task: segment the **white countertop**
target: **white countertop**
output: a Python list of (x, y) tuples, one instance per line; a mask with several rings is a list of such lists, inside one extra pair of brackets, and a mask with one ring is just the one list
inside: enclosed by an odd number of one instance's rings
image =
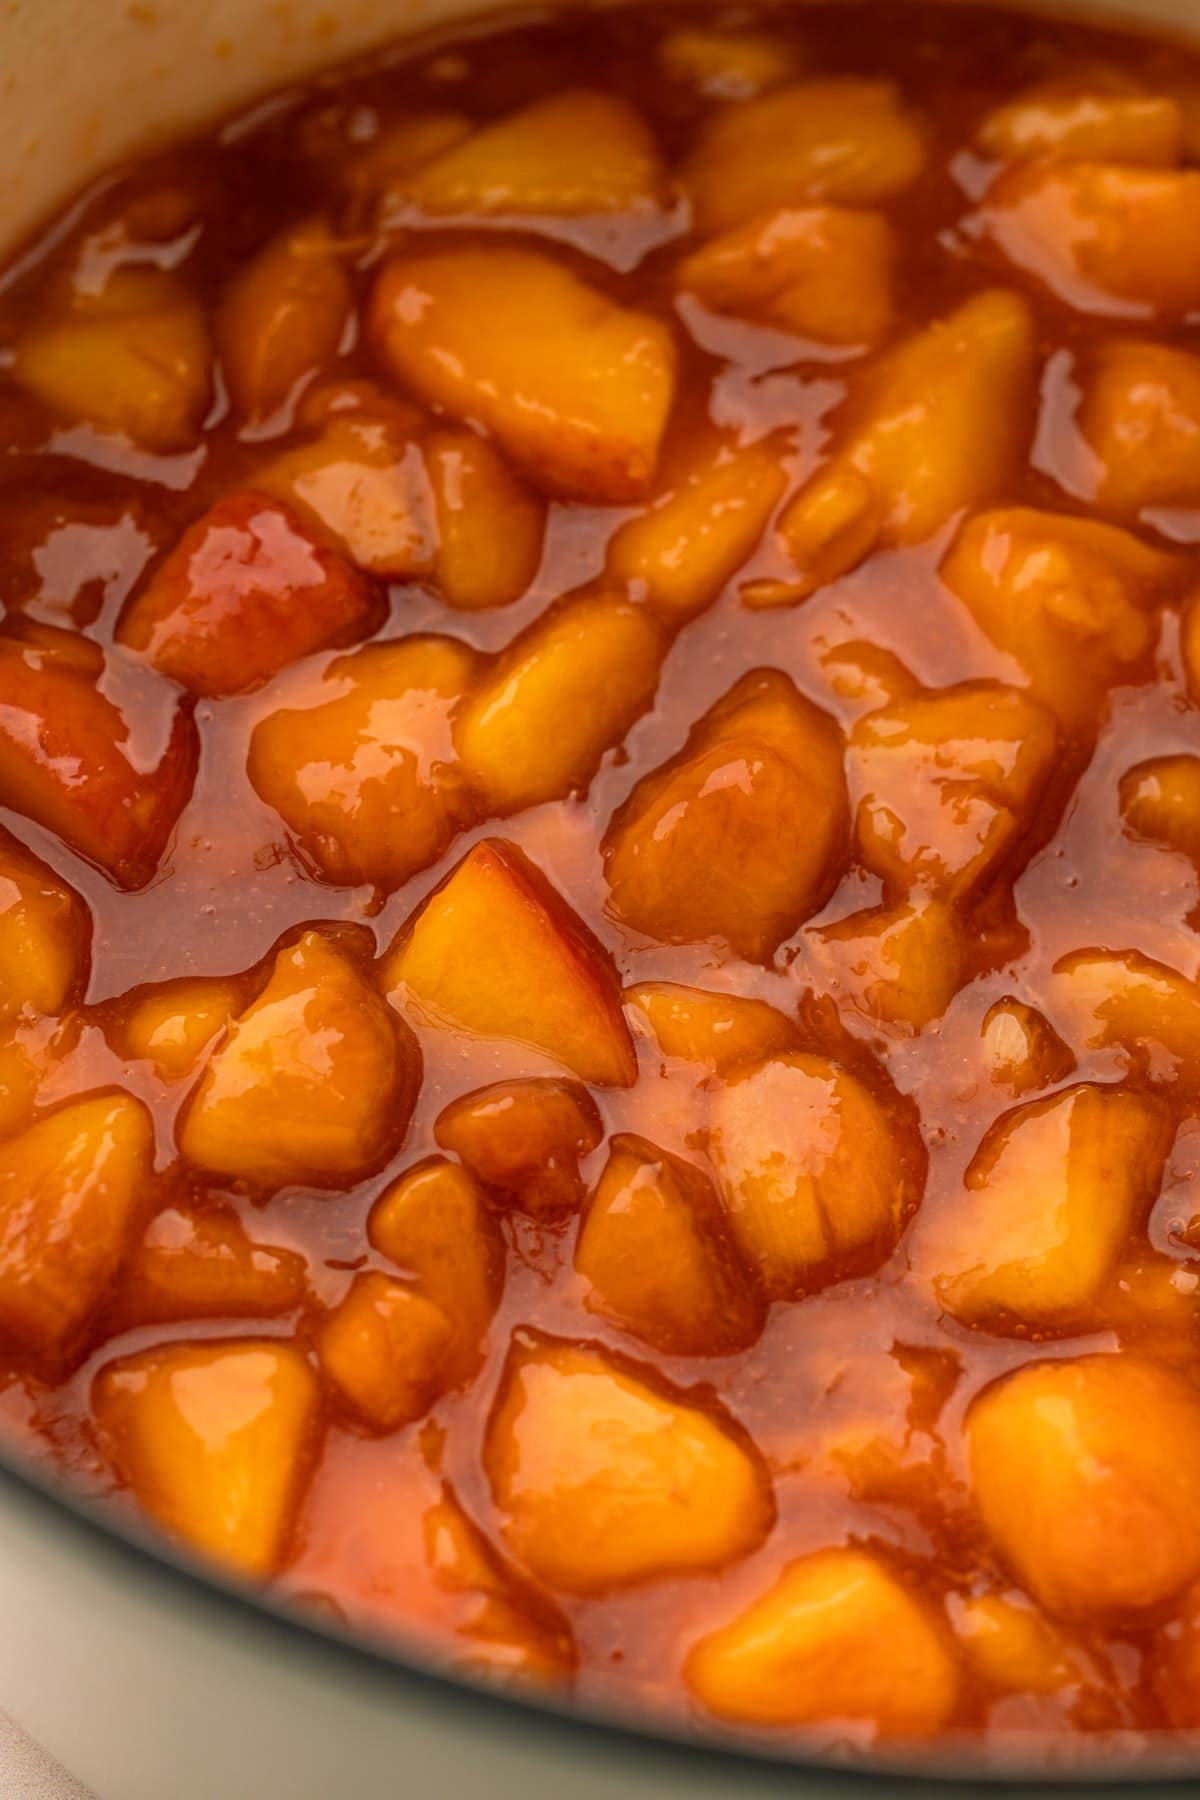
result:
[(0, 1800), (90, 1800), (88, 1792), (56, 1764), (15, 1725), (0, 1713)]

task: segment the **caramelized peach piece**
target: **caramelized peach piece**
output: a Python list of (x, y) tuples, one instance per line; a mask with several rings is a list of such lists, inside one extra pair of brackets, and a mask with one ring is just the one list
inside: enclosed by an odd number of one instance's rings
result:
[(391, 192), (390, 198), (406, 201), (428, 215), (492, 215), (567, 216), (646, 212), (665, 204), (669, 191), (666, 173), (653, 137), (642, 118), (627, 101), (612, 93), (575, 87), (541, 98), (519, 112), (482, 127), (434, 159), (425, 162)]
[(435, 507), (437, 546), (434, 565), (439, 592), (447, 604), (458, 610), (479, 610), (506, 605), (521, 597), (536, 576), (541, 562), (546, 513), (545, 501), (511, 469), (497, 450), (485, 439), (466, 429), (445, 428), (428, 434), (424, 454)]
[(722, 109), (708, 121), (684, 167), (684, 183), (691, 197), (696, 228), (705, 235), (724, 230), (757, 213), (806, 201), (869, 204), (901, 191), (917, 177), (926, 161), (923, 130), (901, 105), (896, 88), (889, 82), (843, 78), (801, 82)]
[(483, 796), (489, 812), (507, 814), (587, 787), (605, 752), (616, 746), (653, 698), (667, 643), (649, 612), (612, 595), (585, 595), (560, 603), (536, 620), (498, 656), (460, 708), (454, 722), (454, 738), (464, 775)]
[(454, 1336), (453, 1323), (442, 1308), (411, 1285), (374, 1270), (358, 1276), (340, 1304), (327, 1316), (317, 1333), (317, 1349), (323, 1371), (355, 1413), (379, 1430), (389, 1431), (420, 1417), (429, 1407), (443, 1382), (445, 1361)]
[(1200, 596), (1193, 595), (1184, 611), (1181, 623), (1180, 644), (1185, 680), (1189, 696), (1194, 703), (1200, 703)]
[(1083, 950), (1067, 955), (1054, 965), (1052, 994), (1065, 1019), (1089, 1047), (1121, 1046), (1135, 1067), (1159, 1079), (1179, 1079), (1192, 1088), (1200, 1082), (1200, 986), (1173, 969), (1132, 950), (1118, 952)]
[(713, 1085), (709, 1108), (709, 1146), (723, 1203), (737, 1243), (773, 1298), (793, 1297), (835, 1264), (891, 1248), (907, 1204), (919, 1189), (919, 1157), (902, 1122), (856, 1075), (821, 1055), (798, 1051), (779, 1054), (748, 1067)]
[(992, 1081), (1007, 1087), (1016, 1094), (1022, 1094), (1063, 1081), (1077, 1066), (1074, 1055), (1041, 1012), (1012, 996), (1004, 996), (990, 1007), (982, 1023), (980, 1034), (984, 1059)]
[(244, 1576), (265, 1577), (278, 1565), (305, 1478), (319, 1424), (319, 1387), (309, 1363), (297, 1350), (277, 1342), (236, 1340), (168, 1345), (109, 1363), (99, 1374), (93, 1387), (93, 1408), (114, 1465), (139, 1502), (175, 1540)]
[(210, 398), (210, 352), (203, 308), (178, 278), (151, 268), (115, 269), (97, 294), (73, 289), (60, 303), (42, 310), (16, 341), (13, 375), (57, 414), (124, 435), (152, 451), (170, 452), (193, 444)]
[(1163, 344), (1121, 340), (1102, 347), (1098, 353), (1078, 411), (1079, 429), (1099, 464), (1097, 497), (1102, 504), (1121, 514), (1136, 514), (1145, 508), (1200, 505), (1200, 356)]
[(1058, 737), (1053, 718), (1024, 692), (992, 682), (973, 682), (920, 695), (866, 715), (854, 726), (848, 745), (848, 775), (858, 798), (855, 829), (863, 862), (902, 892), (922, 886), (952, 899), (978, 888), (1015, 849), (1029, 830), (1058, 758)]
[(1031, 692), (1055, 712), (1068, 729), (1092, 730), (1107, 692), (1122, 681), (1147, 676), (1157, 631), (1154, 607), (1178, 590), (1185, 571), (1180, 558), (1151, 548), (1126, 531), (1092, 520), (1022, 509), (977, 514), (963, 527), (940, 572), (996, 647), (1014, 657), (1028, 676)]
[(217, 316), (216, 335), (224, 376), (235, 408), (245, 419), (260, 420), (280, 409), (302, 382), (318, 373), (336, 357), (352, 313), (353, 294), (338, 252), (323, 226), (311, 224), (287, 228), (269, 240), (254, 258), (242, 265), (223, 297)]
[(1167, 1601), (1200, 1574), (1200, 1402), (1192, 1385), (1174, 1372), (1132, 1356), (1096, 1354), (1060, 1361), (1027, 1364), (982, 1392), (967, 1415), (966, 1432), (975, 1502), (986, 1527), (1021, 1581), (1049, 1612), (1065, 1618), (1118, 1621)]
[(142, 994), (118, 1025), (114, 1034), (121, 1053), (132, 1058), (152, 1060), (159, 1075), (166, 1080), (177, 1079), (192, 1072), (203, 1050), (225, 1029), (239, 1008), (238, 984), (221, 977), (194, 977), (165, 983)]
[(875, 547), (916, 543), (929, 537), (959, 510), (984, 502), (1008, 474), (1028, 425), (1034, 374), (1034, 325), (1028, 304), (1014, 292), (991, 290), (974, 296), (948, 318), (933, 321), (891, 353), (857, 384), (847, 405), (833, 456), (793, 498), (779, 520), (779, 535), (799, 573), (792, 582), (755, 584), (743, 592), (747, 605), (768, 605), (798, 601), (857, 566)]
[(0, 1329), (34, 1359), (47, 1363), (69, 1351), (111, 1286), (130, 1245), (151, 1173), (153, 1134), (147, 1110), (129, 1095), (112, 1092), (79, 1099), (42, 1117), (0, 1149)]
[(97, 645), (69, 633), (40, 627), (23, 638), (0, 637), (0, 800), (53, 832), (125, 888), (143, 887), (154, 873), (191, 790), (198, 748), (194, 726), (168, 689), (131, 682), (119, 650), (106, 656)]
[(256, 792), (281, 815), (307, 859), (327, 881), (351, 884), (367, 882), (389, 891), (437, 859), (474, 810), (456, 770), (450, 723), (455, 706), (475, 676), (476, 654), (452, 638), (416, 637), (371, 644), (330, 664), (317, 681), (305, 674), (281, 693), (300, 702), (268, 714), (252, 732), (246, 768)]
[(558, 1061), (586, 1082), (626, 1086), (636, 1078), (636, 1062), (612, 967), (585, 927), (535, 867), (512, 845), (492, 838), (476, 845), (404, 928), (388, 957), (384, 978), (389, 989), (400, 989), (422, 1013), (453, 1029), (525, 1043)]
[(641, 1013), (664, 1056), (707, 1064), (720, 1075), (743, 1062), (760, 1059), (777, 1051), (795, 1048), (798, 1028), (791, 1019), (763, 1001), (665, 982), (644, 982), (625, 990), (624, 1002)]
[(711, 603), (754, 551), (786, 486), (786, 474), (778, 448), (767, 442), (744, 446), (723, 446), (712, 456), (690, 457), (650, 508), (621, 527), (609, 543), (607, 575), (643, 601), (669, 627), (685, 622)]
[(830, 890), (846, 832), (846, 800), (840, 733), (831, 718), (810, 703), (779, 670), (757, 670), (742, 678), (694, 727), (679, 758), (642, 779), (611, 822), (603, 846), (612, 912), (635, 929), (668, 942), (722, 940), (741, 956), (764, 961)]
[(226, 496), (190, 526), (122, 616), (118, 641), (144, 654), (161, 673), (202, 695), (229, 695), (261, 684), (293, 661), (331, 642), (343, 641), (365, 630), (375, 606), (374, 596), (358, 574), (314, 539), (291, 509), (259, 493), (248, 491)]
[(235, 1212), (224, 1207), (175, 1205), (155, 1215), (129, 1265), (122, 1288), (122, 1315), (139, 1323), (215, 1316), (269, 1316), (291, 1311), (303, 1301), (306, 1288), (306, 1259), (295, 1251), (252, 1242)]
[(713, 1188), (702, 1171), (637, 1136), (624, 1134), (613, 1137), (609, 1156), (583, 1217), (575, 1250), (575, 1267), (589, 1284), (584, 1304), (667, 1355), (719, 1355), (747, 1346), (761, 1330), (764, 1310), (732, 1241)]
[(723, 1567), (759, 1546), (774, 1519), (767, 1472), (756, 1452), (719, 1413), (704, 1412), (669, 1390), (642, 1380), (600, 1350), (544, 1338), (515, 1340), (484, 1440), (484, 1462), (510, 1550), (537, 1579), (572, 1594), (597, 1594), (647, 1580)]
[(57, 1015), (80, 986), (87, 968), (91, 923), (81, 897), (12, 836), (0, 830), (0, 1021), (24, 1012)]
[(43, 1071), (37, 1050), (29, 1043), (26, 1031), (11, 1024), (0, 1025), (0, 1140), (8, 1137), (24, 1128), (31, 1121)]
[(677, 271), (677, 284), (715, 312), (737, 315), (818, 342), (850, 346), (875, 344), (884, 335), (892, 321), (892, 273), (898, 247), (892, 227), (881, 213), (826, 206), (793, 208), (761, 214), (707, 242), (682, 260)]
[(743, 1724), (780, 1729), (855, 1719), (867, 1722), (880, 1737), (927, 1736), (946, 1722), (957, 1700), (958, 1675), (940, 1616), (875, 1555), (851, 1548), (830, 1548), (792, 1561), (775, 1583), (728, 1623), (697, 1641), (684, 1664), (687, 1684), (701, 1704), (718, 1717)]
[[(383, 124), (374, 140), (344, 159), (337, 184), (346, 202), (348, 219), (352, 228), (377, 217), (381, 207), (387, 223), (388, 197), (394, 183), (400, 183), (425, 163), (440, 156), (470, 136), (473, 124), (465, 114), (450, 110), (413, 110), (406, 107), (402, 113)], [(318, 148), (313, 156), (323, 174), (328, 166), (328, 153)]]
[(1081, 1679), (1079, 1666), (1069, 1646), (1050, 1622), (1024, 1599), (994, 1593), (971, 1595), (961, 1604), (956, 1633), (974, 1670), (994, 1688), (1041, 1695), (1053, 1694)]
[(1165, 1105), (1152, 1096), (1084, 1084), (1005, 1113), (987, 1133), (964, 1175), (964, 1191), (953, 1204), (923, 1215), (917, 1226), (917, 1263), (931, 1274), (938, 1303), (967, 1324), (993, 1325), (1012, 1320), (1036, 1329), (1068, 1328), (1098, 1298), (1124, 1247), (1157, 1193), (1174, 1130)]
[(382, 1161), (402, 1137), (413, 1108), (421, 1072), (420, 1056), (412, 1031), (387, 1007), (357, 963), (338, 945), (312, 930), (277, 955), (269, 980), (258, 998), (233, 1022), (195, 1090), (178, 1132), (181, 1152), (200, 1168), (269, 1188), (290, 1183), (344, 1186)]
[(668, 327), (652, 315), (619, 307), (549, 257), (533, 251), (499, 246), (394, 256), (378, 276), (370, 307), (369, 334), (386, 367), (421, 399), (459, 419), (478, 420), (518, 462), (529, 465), (539, 479), (570, 495), (606, 503), (639, 498), (653, 477), (659, 443), (674, 396), (676, 355)]
[(727, 100), (747, 99), (797, 77), (801, 60), (796, 48), (775, 31), (691, 25), (676, 27), (665, 34), (658, 47), (658, 63), (669, 80), (690, 86), (707, 96)]
[(984, 232), (1006, 258), (1075, 309), (1091, 312), (1179, 317), (1200, 305), (1200, 249), (1189, 226), (1200, 203), (1200, 170), (1140, 168), (1107, 161), (1039, 162), (1019, 165), (1001, 174), (985, 196), (979, 217)]
[(1127, 829), (1138, 837), (1179, 851), (1200, 861), (1200, 757), (1181, 753), (1148, 759), (1132, 768), (1121, 778), (1119, 792), (1121, 809)]
[(942, 1016), (963, 981), (966, 947), (965, 932), (953, 909), (936, 899), (925, 898), (855, 914), (810, 934), (829, 991), (844, 993), (859, 1010), (872, 1019), (918, 1031)]
[(1183, 116), (1178, 102), (1168, 95), (1130, 91), (1106, 91), (1102, 85), (1079, 78), (1039, 82), (986, 114), (975, 137), (984, 153), (1008, 161), (1024, 161), (1043, 157), (1168, 167), (1179, 162), (1183, 144)]
[(578, 1161), (597, 1147), (604, 1133), (595, 1104), (579, 1084), (552, 1078), (528, 1078), (497, 1083), (455, 1100), (440, 1112), (433, 1127), (437, 1143), (457, 1156), (485, 1185), (515, 1196), (522, 1209), (537, 1217), (551, 1217), (575, 1210), (583, 1194)]
[(479, 1344), (495, 1310), (503, 1279), (503, 1245), (477, 1182), (466, 1169), (437, 1156), (415, 1166), (384, 1191), (371, 1210), (367, 1225), (370, 1245), (417, 1281), (421, 1291), (438, 1305), (454, 1325), (455, 1340), (446, 1353), (446, 1368), (455, 1381), (477, 1367)]

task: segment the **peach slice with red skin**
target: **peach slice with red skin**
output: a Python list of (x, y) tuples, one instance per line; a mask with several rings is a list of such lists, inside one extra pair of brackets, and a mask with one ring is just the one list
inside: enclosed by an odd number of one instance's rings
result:
[(236, 410), (246, 419), (260, 420), (281, 408), (301, 382), (322, 370), (337, 354), (352, 312), (353, 294), (338, 252), (321, 226), (310, 224), (280, 232), (240, 269), (223, 296), (217, 313), (216, 336), (226, 383)]
[(437, 1143), (457, 1156), (487, 1186), (514, 1196), (520, 1208), (536, 1217), (556, 1217), (576, 1209), (583, 1195), (578, 1160), (599, 1146), (604, 1132), (596, 1106), (580, 1085), (555, 1078), (525, 1078), (497, 1083), (458, 1098), (440, 1112), (433, 1127)]
[(91, 929), (90, 917), (80, 896), (10, 834), (0, 830), (0, 1021), (24, 1013), (51, 1015), (61, 1013), (69, 998), (80, 988), (87, 969)]
[(121, 1317), (135, 1323), (242, 1315), (266, 1317), (291, 1311), (303, 1301), (306, 1291), (306, 1260), (298, 1251), (254, 1242), (234, 1210), (217, 1205), (191, 1206), (182, 1203), (165, 1208), (152, 1219), (125, 1272), (118, 1303)]

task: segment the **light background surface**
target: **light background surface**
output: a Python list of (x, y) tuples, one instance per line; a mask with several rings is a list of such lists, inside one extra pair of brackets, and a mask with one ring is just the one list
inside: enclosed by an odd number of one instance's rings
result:
[(88, 1792), (56, 1764), (15, 1725), (0, 1713), (0, 1800), (91, 1800)]

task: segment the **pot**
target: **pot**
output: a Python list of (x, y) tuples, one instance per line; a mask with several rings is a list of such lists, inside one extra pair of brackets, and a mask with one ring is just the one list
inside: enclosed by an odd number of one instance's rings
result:
[[(1073, 1747), (1051, 1777), (1015, 1780), (1036, 1761), (1028, 1739), (1000, 1764), (983, 1767), (969, 1744), (864, 1768), (821, 1766), (755, 1756), (719, 1741), (668, 1741), (647, 1718), (598, 1719), (555, 1701), (509, 1696), (440, 1672), (415, 1653), (409, 1657), (291, 1617), (260, 1596), (199, 1569), (136, 1530), (124, 1535), (24, 1470), (0, 1464), (0, 1697), (14, 1718), (102, 1800), (318, 1800), (445, 1794), (448, 1800), (752, 1800), (802, 1792), (807, 1800), (863, 1800), (882, 1791), (979, 1795), (982, 1781), (1032, 1799), (1062, 1791), (1100, 1793), (1127, 1768), (1108, 1751), (1102, 1768)], [(8, 0), (0, 18), (0, 257), (83, 182), (119, 158), (187, 130), (394, 36), (444, 25), (476, 8), (470, 0)], [(1139, 1773), (1124, 1793), (1198, 1792), (1200, 1743), (1182, 1738), (1166, 1747), (1130, 1745)], [(1200, 32), (1198, 0), (1077, 0), (1063, 10)]]

